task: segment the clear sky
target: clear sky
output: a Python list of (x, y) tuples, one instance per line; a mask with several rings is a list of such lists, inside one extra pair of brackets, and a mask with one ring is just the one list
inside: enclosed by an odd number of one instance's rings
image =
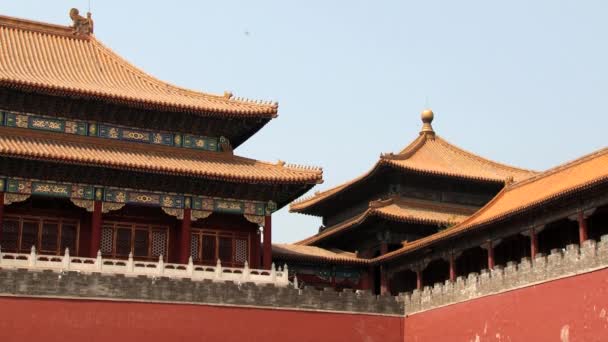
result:
[[(608, 1), (519, 0), (501, 1), (433, 1), (335, 1), (243, 0), (221, 1), (91, 0), (96, 37), (135, 65), (164, 80), (190, 88), (217, 93), (230, 89), (236, 96), (279, 101), (279, 116), (235, 152), (262, 160), (323, 166), (325, 183), (311, 190), (322, 190), (358, 176), (372, 167), (381, 152), (397, 151), (417, 137), (421, 124), (418, 113), (428, 104), (435, 111), (434, 127), (437, 133), (458, 146), (494, 160), (541, 171), (606, 146), (608, 125)], [(68, 11), (72, 6), (87, 11), (88, 0), (1, 0), (0, 14), (69, 25)], [(286, 207), (274, 217), (274, 241), (291, 242), (316, 233), (321, 220), (287, 212)]]

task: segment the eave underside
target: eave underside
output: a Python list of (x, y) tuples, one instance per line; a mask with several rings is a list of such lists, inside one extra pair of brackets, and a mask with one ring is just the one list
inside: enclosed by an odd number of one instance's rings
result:
[(71, 182), (85, 184), (133, 189), (218, 197), (258, 201), (275, 201), (279, 209), (310, 189), (315, 184), (280, 184), (238, 183), (183, 176), (116, 169), (100, 166), (77, 165), (59, 162), (42, 161), (0, 156), (0, 175), (10, 177), (35, 179), (59, 182)]
[(127, 105), (98, 98), (64, 97), (55, 96), (30, 90), (17, 89), (0, 85), (0, 109), (81, 120), (88, 120), (131, 127), (216, 137), (224, 136), (229, 140), (233, 148), (238, 147), (257, 132), (270, 121), (272, 117), (262, 118), (242, 118), (234, 117), (218, 118), (204, 113), (156, 111)]

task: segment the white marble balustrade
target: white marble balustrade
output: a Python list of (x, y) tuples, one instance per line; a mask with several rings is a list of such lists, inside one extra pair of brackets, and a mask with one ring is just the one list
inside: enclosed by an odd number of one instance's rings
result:
[(137, 276), (142, 275), (153, 277), (186, 278), (196, 281), (201, 281), (207, 279), (217, 282), (230, 281), (237, 283), (273, 284), (282, 287), (289, 285), (287, 264), (282, 268), (276, 269), (273, 263), (271, 270), (250, 269), (246, 261), (243, 268), (235, 268), (223, 267), (218, 259), (216, 266), (194, 265), (191, 257), (188, 264), (177, 264), (165, 263), (161, 255), (158, 262), (134, 261), (132, 253), (127, 260), (109, 259), (103, 259), (99, 251), (96, 258), (72, 257), (67, 248), (63, 256), (57, 256), (37, 254), (33, 246), (30, 253), (3, 253), (0, 248), (0, 268), (40, 270), (51, 270), (59, 272), (68, 271), (73, 271), (89, 273), (97, 272), (105, 274), (122, 274), (126, 276)]

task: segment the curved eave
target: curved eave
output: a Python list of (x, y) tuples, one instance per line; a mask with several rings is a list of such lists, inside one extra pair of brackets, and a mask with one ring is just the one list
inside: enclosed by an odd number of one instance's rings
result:
[(327, 192), (334, 191), (324, 196), (322, 192), (310, 198), (290, 204), (289, 211), (299, 213), (310, 215), (318, 216), (320, 215), (313, 213), (322, 205), (340, 194), (348, 191), (351, 187), (364, 182), (374, 177), (377, 172), (383, 166), (389, 167), (395, 170), (414, 173), (424, 175), (442, 177), (446, 177), (458, 180), (472, 181), (495, 184), (499, 186), (505, 184), (505, 179), (477, 177), (473, 176), (451, 173), (437, 172), (421, 169), (406, 167), (393, 163), (387, 159), (380, 159), (369, 172), (358, 178), (346, 184), (341, 185)]
[[(179, 150), (174, 147), (141, 145), (119, 141), (110, 141), (102, 138), (73, 136), (37, 131), (27, 131), (17, 128), (1, 127), (0, 132), (0, 156), (22, 159), (132, 171), (154, 174), (182, 176), (237, 183), (286, 184), (297, 184), (313, 186), (322, 182), (322, 170), (316, 169), (294, 168), (272, 164), (218, 152)], [(252, 174), (255, 170), (259, 174)]]
[(363, 213), (343, 223), (338, 224), (332, 227), (328, 227), (322, 232), (307, 239), (294, 243), (298, 245), (312, 245), (328, 239), (355, 229), (360, 226), (364, 225), (370, 218), (376, 217), (393, 222), (441, 226), (439, 225), (451, 223), (446, 220), (439, 220), (427, 219), (419, 217), (398, 215), (390, 215), (382, 212), (374, 208), (370, 208)]
[(278, 106), (274, 106), (261, 110), (242, 110), (216, 109), (211, 110), (203, 107), (180, 104), (174, 104), (160, 101), (156, 102), (140, 100), (136, 98), (127, 96), (119, 96), (91, 91), (85, 91), (69, 88), (50, 85), (46, 85), (29, 82), (10, 80), (4, 78), (0, 78), (0, 86), (28, 92), (34, 92), (46, 95), (85, 99), (97, 101), (106, 101), (113, 104), (127, 106), (133, 108), (180, 113), (189, 113), (204, 117), (254, 119), (266, 119), (270, 120), (278, 117)]
[[(443, 231), (410, 243), (399, 249), (373, 259), (374, 264), (384, 263), (393, 260), (398, 257), (405, 255), (453, 237), (466, 233), (470, 231), (483, 229), (495, 224), (523, 215), (527, 212), (541, 208), (547, 204), (552, 203), (608, 182), (608, 175), (586, 182), (582, 184), (550, 195), (546, 197), (523, 205), (515, 209), (506, 211), (498, 215), (493, 216), (487, 219), (475, 222), (476, 219), (500, 200), (511, 187), (520, 185), (519, 183), (506, 187), (489, 202), (476, 213), (461, 223), (449, 229)], [(535, 180), (523, 180), (522, 183)], [(553, 172), (550, 169), (546, 173)], [(608, 150), (603, 150), (604, 153), (608, 152)], [(537, 176), (543, 176), (544, 173)]]
[(291, 262), (314, 263), (318, 263), (338, 265), (342, 265), (363, 266), (371, 264), (371, 259), (351, 259), (333, 258), (318, 256), (304, 255), (299, 255), (285, 254), (278, 252), (273, 252), (273, 259), (277, 259), (283, 261)]

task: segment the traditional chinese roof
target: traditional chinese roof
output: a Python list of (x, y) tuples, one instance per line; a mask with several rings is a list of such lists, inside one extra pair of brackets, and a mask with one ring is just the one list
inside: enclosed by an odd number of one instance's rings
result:
[(533, 176), (537, 172), (501, 164), (484, 158), (462, 149), (437, 136), (431, 126), (433, 115), (429, 109), (423, 113), (423, 128), (418, 138), (397, 154), (390, 153), (381, 155), (379, 160), (370, 171), (355, 179), (323, 192), (318, 192), (314, 196), (297, 201), (290, 205), (290, 211), (311, 214), (315, 214), (314, 208), (321, 203), (325, 203), (339, 194), (347, 191), (355, 185), (364, 182), (372, 177), (381, 169), (385, 167), (428, 175), (434, 175), (487, 182), (504, 183), (508, 178), (517, 181)]
[(0, 156), (5, 156), (46, 161), (95, 166), (118, 169), (185, 176), (242, 183), (247, 182), (275, 184), (316, 184), (322, 182), (322, 169), (286, 165), (282, 162), (274, 164), (232, 155), (227, 152), (214, 152), (198, 151), (155, 145), (153, 146), (105, 139), (14, 128), (2, 127), (0, 131)]
[(215, 95), (186, 89), (161, 81), (137, 68), (100, 43), (92, 34), (75, 34), (73, 27), (55, 25), (8, 17), (0, 15), (0, 86), (58, 96), (66, 96), (97, 100), (101, 99), (120, 104), (146, 109), (177, 112), (190, 112), (205, 116), (255, 118), (272, 118), (277, 116), (277, 104), (233, 98), (231, 94)]
[(474, 212), (476, 208), (466, 206), (413, 199), (397, 198), (392, 198), (385, 200), (373, 201), (367, 210), (357, 216), (325, 229), (321, 232), (297, 243), (300, 245), (310, 245), (315, 244), (332, 236), (334, 236), (362, 225), (372, 217), (379, 217), (389, 221), (433, 225), (437, 226), (442, 225), (449, 225), (461, 222)]
[(383, 261), (394, 258), (445, 239), (456, 236), (465, 232), (482, 228), (495, 223), (540, 207), (546, 203), (589, 188), (608, 181), (608, 147), (596, 152), (549, 170), (527, 179), (507, 186), (485, 206), (461, 223), (443, 231), (407, 244), (402, 248), (377, 258), (376, 261)]
[(338, 264), (342, 264), (361, 265), (368, 264), (370, 260), (357, 257), (355, 253), (348, 252), (336, 249), (329, 250), (313, 246), (308, 246), (289, 244), (273, 244), (272, 247), (273, 259), (277, 259), (283, 261), (310, 262), (318, 262)]

